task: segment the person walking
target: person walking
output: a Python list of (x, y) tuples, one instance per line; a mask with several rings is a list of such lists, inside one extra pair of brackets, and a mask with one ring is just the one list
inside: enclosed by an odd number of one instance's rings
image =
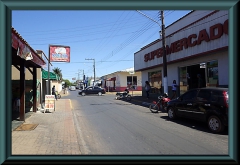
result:
[(52, 90), (52, 95), (55, 95), (55, 99), (57, 100), (56, 89), (55, 90), (55, 85), (53, 85)]
[(197, 74), (198, 82), (198, 88), (202, 88), (203, 86), (203, 81), (200, 74)]
[(173, 80), (172, 87), (172, 94), (173, 94), (171, 98), (172, 99), (176, 98), (176, 93), (177, 87), (176, 80)]
[(147, 99), (149, 99), (149, 92), (151, 88), (149, 82), (147, 81), (145, 81), (145, 90), (147, 95)]

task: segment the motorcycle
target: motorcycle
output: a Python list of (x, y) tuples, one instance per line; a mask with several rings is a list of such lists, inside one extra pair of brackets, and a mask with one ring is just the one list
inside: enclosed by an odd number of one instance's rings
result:
[(166, 93), (160, 96), (158, 96), (158, 101), (153, 101), (152, 104), (150, 104), (149, 108), (152, 113), (158, 113), (159, 110), (160, 112), (160, 108), (162, 112), (165, 111), (166, 113), (167, 109), (167, 102), (171, 101), (170, 100), (170, 98), (168, 98), (168, 94)]
[(126, 99), (128, 101), (132, 100), (131, 99), (131, 95), (129, 93), (128, 87), (127, 90), (126, 88), (124, 92), (117, 92), (116, 95), (115, 99), (118, 100), (122, 99)]
[(60, 99), (61, 97), (61, 95), (57, 92), (59, 91), (54, 92), (56, 93), (57, 99)]

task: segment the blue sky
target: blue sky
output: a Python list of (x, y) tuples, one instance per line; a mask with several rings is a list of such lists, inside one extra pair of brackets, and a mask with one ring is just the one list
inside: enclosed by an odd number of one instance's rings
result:
[[(77, 79), (79, 75), (82, 79), (82, 73), (89, 77), (94, 76), (93, 67), (93, 60), (84, 60), (87, 59), (95, 59), (95, 63), (96, 77), (100, 77), (114, 72), (127, 69), (134, 66), (134, 53), (140, 50), (140, 48), (154, 41), (159, 38), (159, 32), (161, 27), (155, 22), (151, 20), (152, 19), (158, 22), (161, 24), (159, 10), (142, 10), (139, 11), (152, 18), (150, 19), (138, 12), (134, 10), (74, 10), (51, 11), (49, 10), (17, 10), (12, 12), (12, 26), (29, 44), (34, 50), (42, 50), (48, 57), (49, 45), (61, 45), (70, 46), (70, 63), (56, 62), (52, 62), (51, 69), (58, 67), (62, 72), (63, 78), (71, 81), (73, 77)], [(164, 20), (165, 26), (167, 26), (183, 16), (190, 12), (190, 10), (164, 10)]]

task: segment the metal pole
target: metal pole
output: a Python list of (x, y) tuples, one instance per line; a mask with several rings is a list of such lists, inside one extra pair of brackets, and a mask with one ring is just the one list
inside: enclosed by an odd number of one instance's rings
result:
[(133, 74), (132, 76), (132, 97), (133, 95)]
[(96, 80), (95, 73), (95, 59), (93, 59), (94, 61), (94, 67), (93, 65), (94, 69), (94, 85)]
[(162, 39), (163, 55), (163, 63), (164, 79), (164, 93), (168, 93), (168, 88), (167, 73), (167, 67), (166, 54), (166, 50), (165, 35), (165, 30), (164, 19), (164, 15), (163, 10), (161, 10), (161, 14), (162, 28)]
[(83, 84), (83, 91), (85, 88), (85, 81), (84, 70), (83, 71), (83, 82), (82, 80)]
[(49, 45), (49, 50), (48, 63), (48, 93), (47, 91), (48, 95), (51, 95), (51, 91), (50, 82), (50, 47)]

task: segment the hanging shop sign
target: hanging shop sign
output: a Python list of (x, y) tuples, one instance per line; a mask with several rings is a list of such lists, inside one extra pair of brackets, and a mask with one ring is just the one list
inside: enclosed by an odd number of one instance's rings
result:
[(28, 46), (20, 41), (18, 42), (19, 44), (18, 43), (17, 55), (26, 60), (32, 60), (33, 58), (31, 51)]
[(51, 62), (70, 62), (70, 48), (69, 46), (55, 45), (50, 45), (49, 48), (49, 58)]

